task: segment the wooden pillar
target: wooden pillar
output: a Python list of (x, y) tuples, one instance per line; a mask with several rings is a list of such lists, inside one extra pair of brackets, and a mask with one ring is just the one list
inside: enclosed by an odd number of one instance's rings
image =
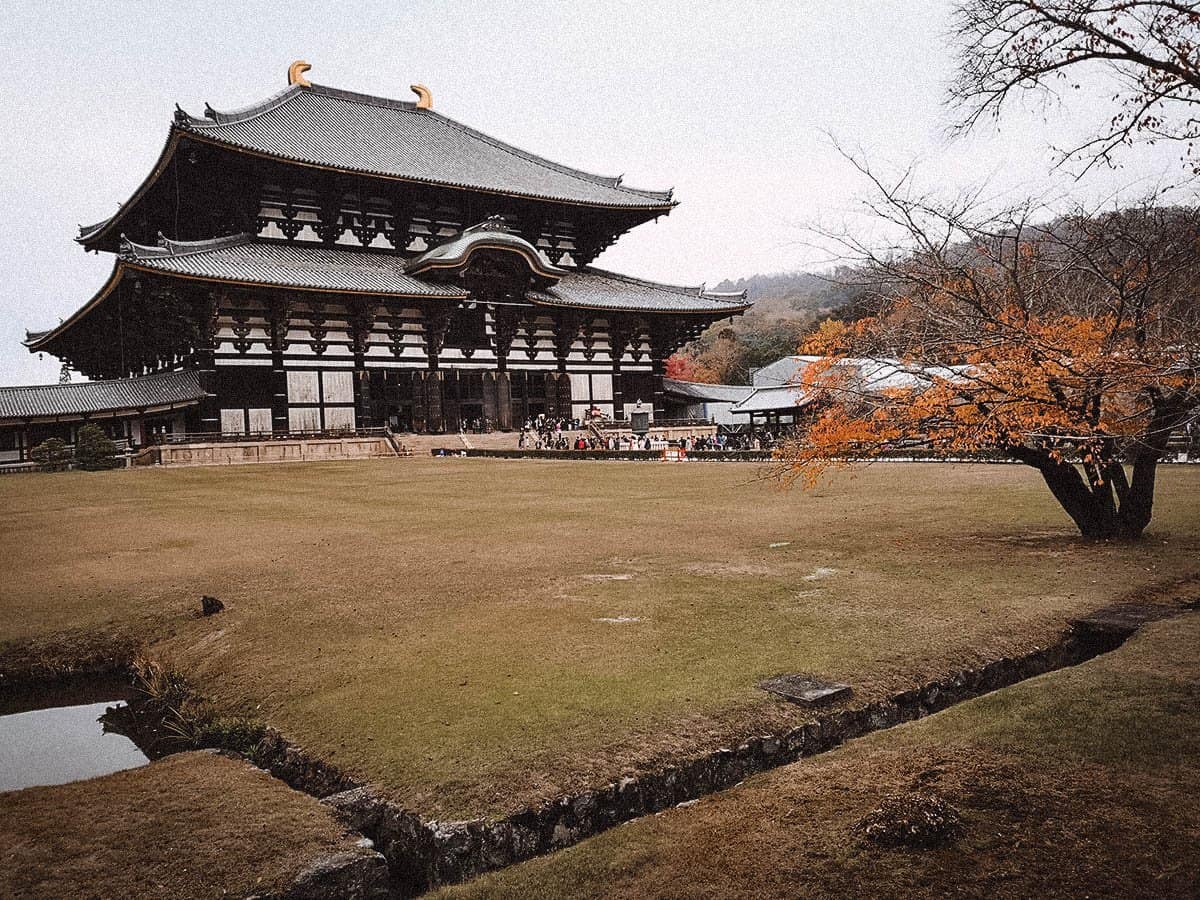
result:
[(555, 373), (546, 372), (542, 374), (542, 394), (546, 405), (547, 415), (548, 418), (557, 418), (560, 414), (558, 408), (558, 401), (557, 378)]
[(450, 307), (443, 305), (438, 306), (428, 305), (423, 309), (425, 346), (427, 355), (428, 367), (431, 372), (439, 370), (440, 353), (443, 347), (446, 333), (448, 329), (453, 311)]
[(219, 314), (225, 294), (217, 291), (209, 291), (204, 293), (200, 299), (198, 339), (195, 356), (199, 385), (205, 395), (199, 402), (199, 418), (200, 430), (204, 432), (219, 432), (221, 428), (219, 399), (217, 395), (217, 376), (215, 358)]
[(665, 402), (665, 395), (663, 381), (665, 370), (665, 361), (657, 359), (652, 359), (652, 399), (655, 421), (660, 421), (666, 419)]
[(427, 372), (424, 382), (426, 390), (427, 432), (441, 433), (445, 431), (445, 423), (442, 402), (443, 394), (442, 373), (438, 371)]
[(569, 419), (573, 417), (572, 396), (572, 389), (571, 380), (569, 374), (562, 372), (557, 375), (557, 402), (559, 409), (559, 415)]
[(580, 331), (582, 320), (578, 313), (571, 311), (562, 311), (555, 316), (553, 328), (554, 348), (557, 370), (561, 374), (566, 373), (568, 360), (575, 341)]
[[(502, 430), (511, 430), (514, 426), (514, 412), (512, 406), (512, 394), (511, 375), (506, 371), (501, 371), (496, 374), (495, 387), (498, 427)], [(524, 417), (522, 416), (519, 425), (524, 426)]]
[(421, 370), (413, 370), (411, 374), (412, 420), (413, 432), (422, 433), (428, 431), (428, 408), (426, 392), (426, 373)]
[(687, 339), (687, 324), (665, 317), (660, 317), (660, 321), (651, 322), (649, 330), (653, 387), (653, 407), (655, 420), (665, 419), (665, 400), (663, 384), (667, 358)]
[(622, 361), (631, 336), (631, 327), (628, 320), (619, 316), (614, 316), (608, 319), (609, 352), (612, 361), (614, 418), (619, 420), (624, 419), (624, 405), (626, 401), (625, 393), (624, 378), (622, 374)]
[(278, 433), (286, 433), (290, 428), (287, 376), (284, 364), (283, 355), (289, 344), (287, 337), (289, 329), (292, 305), (290, 297), (282, 294), (270, 298), (268, 310), (269, 344), (272, 363), (271, 387), (272, 395), (272, 431)]
[(460, 402), (462, 385), (459, 370), (451, 369), (451, 370), (439, 372), (442, 390), (442, 415), (444, 423), (444, 428), (447, 432), (460, 430), (461, 424), (461, 407)]
[[(497, 361), (497, 370), (495, 378), (495, 402), (497, 427), (503, 430), (512, 430), (514, 418), (521, 418), (520, 424), (524, 425), (524, 416), (519, 414), (515, 415), (512, 406), (512, 388), (511, 377), (507, 369), (507, 359), (520, 324), (520, 316), (514, 308), (506, 306), (494, 306), (490, 309), (493, 327), (493, 348)], [(485, 405), (487, 387), (485, 383)]]
[(504, 373), (484, 372), (483, 377), (483, 416), (497, 427), (501, 427), (499, 418), (497, 382), (499, 375)]
[(353, 386), (357, 428), (367, 428), (376, 426), (370, 381), (365, 365), (365, 358), (370, 346), (370, 337), (376, 318), (376, 303), (370, 299), (356, 299), (351, 302), (348, 321), (354, 364)]

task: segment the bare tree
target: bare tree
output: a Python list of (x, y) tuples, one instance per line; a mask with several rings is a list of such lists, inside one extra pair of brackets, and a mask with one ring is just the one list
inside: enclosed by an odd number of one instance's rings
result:
[(1088, 71), (1105, 70), (1115, 77), (1115, 111), (1091, 139), (1066, 153), (1065, 158), (1084, 161), (1084, 173), (1098, 162), (1112, 164), (1114, 150), (1135, 140), (1172, 140), (1186, 143), (1185, 155), (1194, 174), (1200, 174), (1200, 159), (1194, 147), (1200, 127), (1200, 3), (1165, 0), (964, 0), (954, 13), (953, 32), (960, 46), (958, 75), (950, 94), (964, 112), (957, 128), (967, 131), (985, 117), (997, 116), (1014, 96), (1036, 91), (1052, 95), (1063, 86), (1076, 87)]
[(945, 456), (992, 450), (1034, 467), (1085, 537), (1138, 537), (1151, 519), (1157, 469), (1173, 433), (1191, 421), (1200, 402), (1200, 253), (1200, 210), (1145, 206), (1101, 213), (1081, 209), (1043, 225), (1035, 224), (1040, 211), (1027, 205), (990, 213), (971, 195), (949, 203), (914, 192), (908, 177), (886, 182), (857, 161), (876, 189), (868, 209), (895, 229), (898, 238), (890, 248), (844, 235), (827, 235), (860, 263), (863, 280), (875, 294), (874, 314), (853, 323), (828, 322), (803, 349), (824, 357), (803, 371), (801, 386), (808, 413), (779, 457), (783, 473), (811, 482), (829, 467), (877, 457), (896, 448), (920, 446)]

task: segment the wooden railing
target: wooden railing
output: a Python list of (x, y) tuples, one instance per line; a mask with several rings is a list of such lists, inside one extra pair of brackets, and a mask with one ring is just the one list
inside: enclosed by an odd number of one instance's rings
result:
[(364, 437), (387, 438), (387, 429), (380, 427), (372, 428), (340, 429), (321, 431), (273, 431), (230, 433), (220, 432), (179, 432), (154, 436), (154, 442), (160, 444), (218, 443), (296, 440), (330, 439)]

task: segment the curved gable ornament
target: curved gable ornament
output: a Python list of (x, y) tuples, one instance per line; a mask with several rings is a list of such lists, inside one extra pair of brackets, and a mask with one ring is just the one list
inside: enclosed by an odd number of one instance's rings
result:
[(426, 252), (409, 263), (405, 270), (407, 274), (416, 275), (441, 271), (456, 274), (466, 269), (473, 254), (482, 251), (512, 255), (523, 261), (529, 272), (530, 277), (544, 284), (554, 284), (567, 272), (554, 265), (540, 253), (536, 247), (518, 235), (510, 233), (501, 217), (495, 216), (467, 229), (458, 236)]
[(424, 85), (418, 83), (410, 86), (410, 90), (419, 97), (416, 103), (416, 109), (432, 109), (432, 97), (430, 89)]
[(311, 83), (303, 74), (311, 69), (311, 65), (303, 60), (297, 60), (290, 65), (288, 71), (288, 85), (299, 85), (303, 87), (311, 87)]

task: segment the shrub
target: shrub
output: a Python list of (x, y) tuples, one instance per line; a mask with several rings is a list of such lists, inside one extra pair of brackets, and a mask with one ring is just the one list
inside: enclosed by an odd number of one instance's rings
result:
[(108, 708), (101, 718), (104, 731), (126, 735), (151, 759), (158, 759), (172, 753), (191, 749), (214, 748), (252, 756), (265, 736), (266, 728), (263, 723), (243, 716), (220, 714), (208, 700), (195, 694), (181, 674), (139, 654), (130, 664), (134, 677), (135, 695), (124, 705)]
[(886, 796), (881, 805), (858, 821), (854, 829), (872, 842), (885, 847), (932, 848), (948, 843), (956, 838), (962, 831), (962, 820), (957, 810), (939, 796), (925, 791)]
[(29, 455), (44, 471), (60, 471), (69, 467), (71, 456), (66, 444), (63, 440), (56, 438), (51, 438), (33, 447)]
[(80, 428), (76, 438), (75, 455), (78, 466), (82, 469), (91, 471), (112, 468), (117, 465), (117, 449), (114, 443), (99, 426), (90, 424)]

